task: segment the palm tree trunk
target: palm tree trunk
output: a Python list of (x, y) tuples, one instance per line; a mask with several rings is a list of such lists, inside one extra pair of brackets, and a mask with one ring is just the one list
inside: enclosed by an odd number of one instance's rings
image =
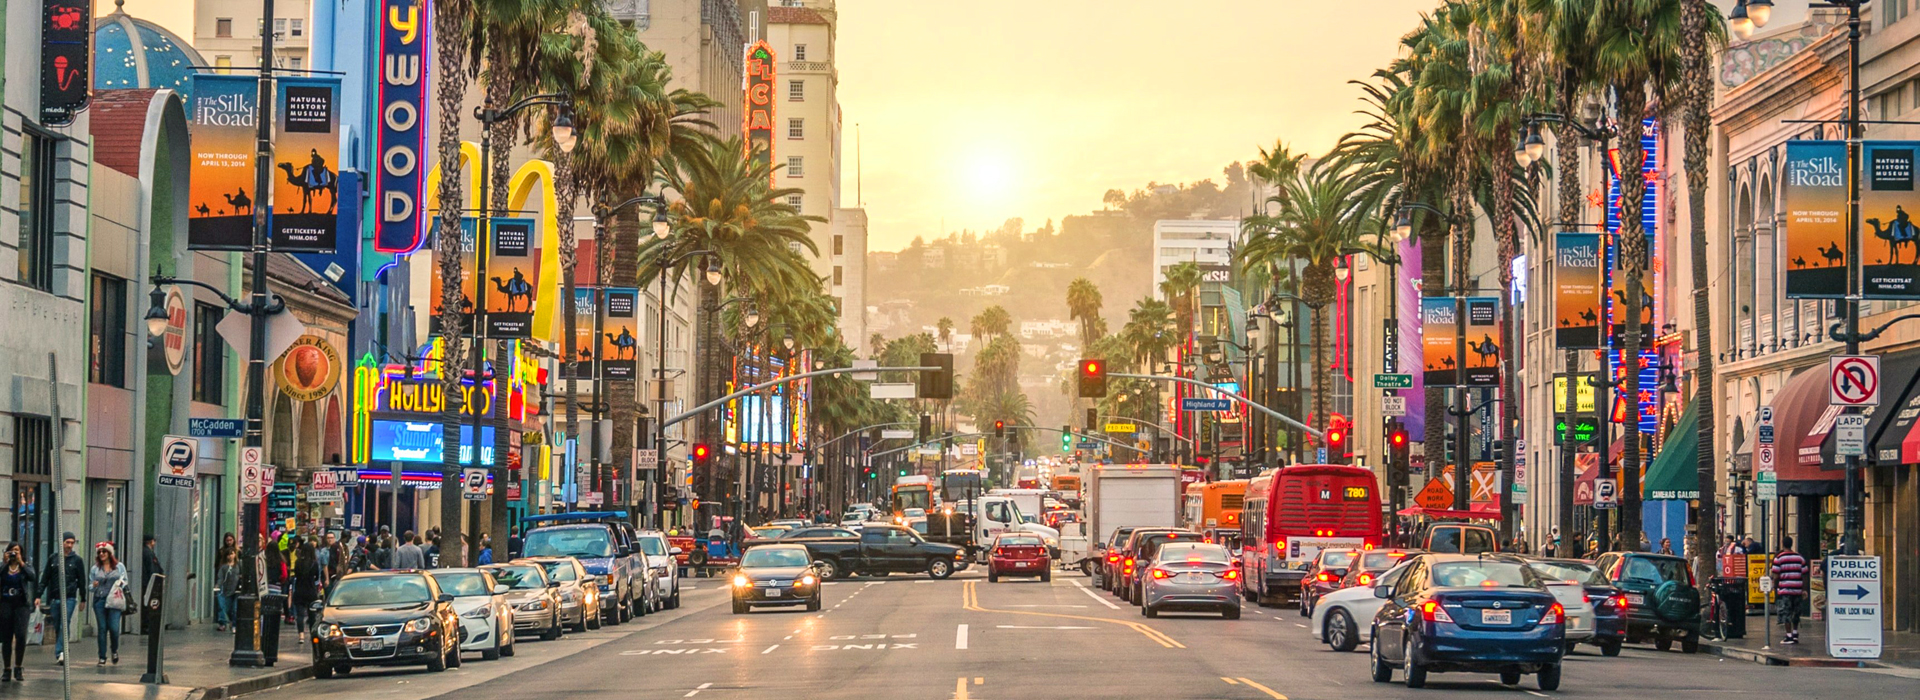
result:
[[(440, 493), (442, 546), (442, 566), (463, 566), (463, 553), (447, 556), (457, 551), (463, 524), (463, 499), (460, 486), (460, 463), (461, 427), (465, 414), (458, 400), (466, 362), (461, 276), (461, 221), (464, 202), (460, 163), (461, 104), (468, 83), (463, 65), (466, 26), (470, 8), (449, 7), (466, 3), (457, 2), (442, 4), (434, 14), (438, 70), (436, 105), (439, 113), (438, 158), (442, 175), (438, 199), (439, 221), (436, 236), (436, 252), (442, 283), (442, 310), (440, 328), (442, 340), (441, 382), (446, 400), (443, 412), (443, 478)], [(484, 299), (474, 298), (476, 306)]]
[(1706, 24), (1710, 15), (1703, 0), (1687, 0), (1683, 10), (1683, 35), (1689, 39), (1685, 47), (1685, 87), (1688, 95), (1684, 113), (1684, 166), (1687, 178), (1689, 234), (1695, 329), (1692, 338), (1696, 370), (1694, 377), (1695, 413), (1698, 419), (1696, 462), (1700, 491), (1697, 521), (1706, 525), (1696, 528), (1696, 541), (1692, 547), (1694, 571), (1699, 580), (1709, 580), (1714, 572), (1714, 555), (1719, 547), (1717, 504), (1718, 485), (1715, 452), (1715, 369), (1711, 343), (1713, 337), (1706, 218), (1706, 196), (1711, 102), (1712, 96), (1711, 63), (1707, 55)]
[[(1638, 402), (1640, 387), (1637, 363), (1642, 347), (1643, 280), (1648, 262), (1648, 244), (1639, 216), (1622, 214), (1619, 229), (1619, 265), (1624, 276), (1625, 302), (1621, 356), (1625, 369), (1621, 389), (1633, 413), (1623, 425), (1623, 445), (1619, 481), (1621, 498), (1619, 526), (1616, 530), (1618, 550), (1634, 551), (1640, 550), (1641, 520), (1640, 466), (1641, 460)], [(1645, 180), (1641, 176), (1645, 156), (1642, 146), (1646, 101), (1644, 84), (1616, 86), (1617, 107), (1620, 118), (1620, 212), (1640, 212), (1645, 194)]]
[[(1557, 220), (1579, 223), (1586, 211), (1581, 193), (1580, 158), (1578, 146), (1569, 130), (1564, 130), (1555, 137), (1557, 188)], [(1573, 483), (1577, 476), (1572, 460), (1563, 454), (1559, 479), (1563, 484), (1556, 492), (1557, 527), (1564, 542), (1572, 543), (1576, 530), (1573, 503)], [(1571, 71), (1563, 70), (1558, 90), (1561, 97), (1561, 113), (1571, 119), (1577, 102), (1574, 84), (1570, 79)], [(1570, 349), (1562, 349), (1569, 354), (1568, 366), (1569, 374), (1578, 369), (1579, 356)], [(1561, 450), (1573, 450), (1574, 446), (1566, 445)], [(1568, 382), (1575, 381), (1570, 375)]]
[[(570, 154), (561, 151), (555, 161), (556, 219), (558, 226), (563, 283), (562, 312), (562, 357), (576, 366), (566, 373), (564, 389), (566, 395), (565, 422), (568, 438), (577, 442), (580, 436), (578, 365), (581, 348), (577, 347), (578, 319), (579, 310), (576, 305), (578, 288), (577, 269), (577, 242), (572, 218), (577, 195), (577, 183)], [(553, 441), (550, 437), (548, 445), (565, 446), (565, 441)], [(506, 542), (496, 535), (495, 542)]]
[(1502, 445), (1497, 455), (1500, 476), (1495, 497), (1501, 512), (1501, 538), (1503, 542), (1511, 541), (1513, 533), (1514, 511), (1512, 499), (1512, 486), (1515, 475), (1514, 445), (1519, 418), (1513, 362), (1516, 328), (1512, 306), (1513, 266), (1519, 244), (1512, 197), (1514, 193), (1512, 174), (1505, 160), (1496, 158), (1492, 169), (1493, 227), (1498, 252), (1500, 288), (1496, 295), (1499, 300), (1501, 337), (1499, 385), (1500, 419), (1497, 423), (1497, 432)]
[[(1422, 217), (1419, 232), (1421, 244), (1421, 292), (1424, 298), (1447, 296), (1446, 271), (1447, 222), (1427, 220), (1435, 217)], [(1425, 391), (1423, 450), (1427, 467), (1427, 478), (1439, 478), (1445, 461), (1445, 431), (1448, 418), (1445, 388), (1427, 385)], [(1414, 361), (1417, 369), (1419, 361), (1416, 357)]]
[[(1327, 356), (1328, 342), (1327, 315), (1325, 307), (1314, 307), (1311, 312), (1313, 315), (1311, 332), (1313, 345), (1314, 363), (1314, 386), (1313, 423), (1315, 427), (1324, 431), (1329, 426), (1329, 407), (1328, 396), (1331, 374)], [(1338, 455), (1329, 454), (1329, 463), (1340, 463)], [(1323, 439), (1322, 444), (1331, 447)]]
[[(640, 352), (636, 349), (635, 375), (630, 381), (609, 383), (605, 393), (610, 413), (612, 462), (607, 481), (611, 488), (608, 498), (612, 499), (612, 491), (618, 491), (626, 503), (632, 503), (632, 490), (640, 486), (631, 480), (635, 429), (639, 404), (637, 390), (647, 379), (638, 369)], [(633, 215), (620, 216), (616, 214), (609, 228), (612, 265), (609, 273), (620, 286), (637, 284), (639, 272), (639, 222)], [(636, 304), (636, 324), (643, 328), (643, 315)]]

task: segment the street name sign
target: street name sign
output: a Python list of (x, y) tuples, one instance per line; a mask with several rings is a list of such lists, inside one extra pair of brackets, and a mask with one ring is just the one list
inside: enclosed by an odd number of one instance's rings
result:
[(1882, 562), (1879, 556), (1831, 556), (1826, 559), (1827, 621), (1828, 654), (1835, 658), (1880, 658), (1882, 651)]
[(1219, 398), (1186, 397), (1181, 400), (1181, 410), (1186, 411), (1230, 411), (1233, 403), (1229, 399)]
[(245, 420), (236, 418), (188, 418), (189, 436), (201, 438), (240, 438), (245, 436)]
[(1374, 384), (1376, 389), (1411, 389), (1413, 385), (1412, 375), (1408, 373), (1376, 373), (1374, 377)]
[(1880, 402), (1880, 356), (1830, 356), (1830, 401), (1831, 405), (1854, 406), (1877, 406)]

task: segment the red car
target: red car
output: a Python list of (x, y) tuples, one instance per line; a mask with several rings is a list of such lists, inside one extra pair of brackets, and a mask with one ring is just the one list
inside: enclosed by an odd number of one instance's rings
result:
[(1038, 536), (1022, 533), (1010, 533), (996, 537), (990, 551), (988, 574), (990, 582), (997, 582), (1000, 576), (1037, 576), (1042, 582), (1050, 581), (1051, 561), (1046, 547)]

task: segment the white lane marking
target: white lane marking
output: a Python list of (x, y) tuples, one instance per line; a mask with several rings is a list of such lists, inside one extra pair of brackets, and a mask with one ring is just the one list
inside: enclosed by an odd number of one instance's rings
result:
[(1301, 623), (1294, 623), (1296, 627), (1304, 629), (1308, 629), (1308, 625)]
[(1029, 626), (1007, 625), (997, 625), (996, 628), (1003, 629), (1056, 630), (1080, 630), (1095, 629), (1094, 627), (1084, 626)]
[(763, 650), (762, 654), (768, 654), (776, 649), (781, 645), (777, 644), (774, 644)]
[(969, 648), (969, 626), (966, 624), (958, 624), (956, 632), (956, 640), (955, 642), (957, 650), (964, 650)]
[(1074, 585), (1082, 592), (1109, 608), (1117, 610), (1121, 608), (1118, 606), (1106, 600), (1081, 584), (1077, 580)]
[(710, 682), (702, 684), (695, 689), (686, 694), (684, 697), (693, 697), (702, 690), (709, 688), (713, 684)]
[(1547, 695), (1539, 692), (1529, 690), (1523, 692), (1539, 697), (1551, 697)]
[(921, 584), (925, 584), (938, 583), (934, 580), (918, 580), (913, 583)]
[(1061, 604), (1025, 604), (1021, 605), (1010, 605), (1005, 607), (1034, 608), (1086, 608), (1089, 606), (1083, 605)]
[(783, 640), (790, 640), (792, 639), (792, 635), (788, 635), (783, 638)]

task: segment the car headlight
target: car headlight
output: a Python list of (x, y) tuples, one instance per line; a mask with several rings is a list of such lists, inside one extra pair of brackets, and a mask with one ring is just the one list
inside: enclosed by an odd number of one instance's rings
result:
[(520, 608), (524, 610), (534, 611), (543, 610), (548, 607), (548, 601), (544, 599), (539, 599), (521, 605)]
[(732, 582), (735, 587), (747, 587), (751, 585), (751, 581), (744, 574), (738, 574), (733, 577)]
[(488, 606), (482, 606), (469, 611), (463, 614), (462, 617), (477, 619), (484, 619), (489, 617), (493, 610)]
[(316, 632), (317, 636), (325, 638), (336, 638), (342, 636), (342, 631), (340, 625), (333, 623), (327, 623), (319, 626)]
[(433, 620), (430, 618), (417, 618), (406, 622), (403, 628), (405, 632), (418, 634), (428, 632), (432, 627)]
[(803, 586), (813, 586), (817, 581), (816, 577), (810, 573), (801, 577), (798, 581), (798, 585)]

